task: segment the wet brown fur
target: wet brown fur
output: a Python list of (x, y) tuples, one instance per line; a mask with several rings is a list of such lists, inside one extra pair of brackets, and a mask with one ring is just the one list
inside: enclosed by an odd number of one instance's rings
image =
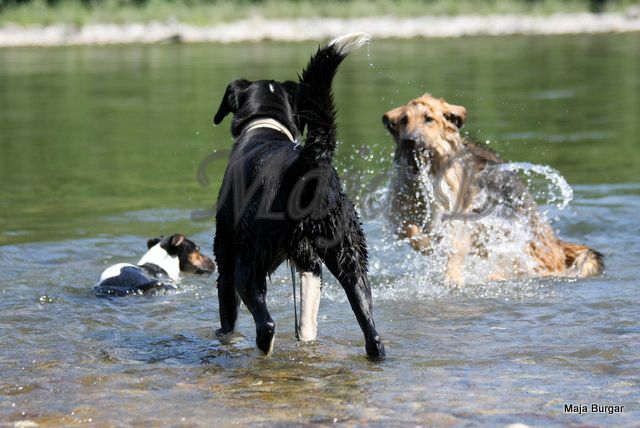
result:
[[(457, 200), (457, 209), (464, 213), (473, 213), (472, 202), (482, 188), (474, 184), (468, 185), (462, 177), (489, 171), (486, 167), (504, 162), (494, 153), (463, 138), (459, 131), (468, 116), (464, 108), (426, 94), (402, 106), (391, 110), (383, 116), (383, 122), (396, 141), (395, 159), (397, 166), (397, 173), (390, 192), (392, 196), (390, 219), (397, 228), (399, 238), (407, 238), (414, 249), (423, 253), (428, 253), (436, 236), (430, 234), (438, 215), (432, 216), (428, 225), (421, 226), (429, 203), (417, 178), (419, 173), (427, 167), (430, 178), (440, 174), (443, 182), (449, 189), (453, 200)], [(550, 226), (538, 210), (524, 183), (513, 173), (503, 173), (502, 177), (495, 179), (493, 189), (502, 196), (501, 200), (516, 201), (510, 209), (520, 215), (526, 215), (534, 233), (534, 240), (522, 244), (524, 249), (535, 261), (537, 265), (533, 272), (513, 271), (493, 276), (487, 279), (505, 279), (521, 275), (583, 277), (600, 275), (604, 270), (603, 258), (600, 253), (586, 246), (563, 241), (557, 238)], [(466, 255), (474, 252), (482, 256), (488, 250), (483, 247), (481, 237), (486, 231), (479, 222), (457, 221), (465, 226), (453, 230), (455, 246), (448, 261), (445, 276), (450, 282), (463, 283), (462, 264)], [(466, 151), (464, 162), (451, 162), (454, 157)], [(447, 207), (439, 207), (446, 212)]]

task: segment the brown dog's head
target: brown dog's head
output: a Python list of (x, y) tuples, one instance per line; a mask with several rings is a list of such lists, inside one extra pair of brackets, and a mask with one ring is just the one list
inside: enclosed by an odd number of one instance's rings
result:
[(461, 106), (449, 104), (442, 99), (435, 98), (428, 93), (421, 97), (413, 100), (405, 105), (389, 111), (382, 116), (383, 124), (393, 136), (397, 144), (396, 159), (400, 156), (404, 156), (410, 159), (418, 157), (428, 158), (437, 163), (442, 163), (461, 148), (463, 144), (459, 131), (466, 119), (466, 109)]
[(215, 269), (215, 263), (208, 257), (202, 254), (199, 247), (192, 241), (188, 239), (183, 234), (175, 234), (168, 237), (151, 238), (146, 242), (149, 249), (158, 244), (171, 256), (178, 256), (180, 271), (198, 274), (211, 274)]

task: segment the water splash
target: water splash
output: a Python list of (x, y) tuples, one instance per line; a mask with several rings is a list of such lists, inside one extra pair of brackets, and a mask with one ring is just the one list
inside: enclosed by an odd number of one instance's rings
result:
[[(377, 65), (376, 64), (373, 59), (373, 48), (374, 42), (367, 43), (367, 56), (368, 64), (371, 69), (377, 73), (379, 80), (385, 81), (395, 87), (394, 94), (398, 95), (400, 91), (397, 84), (397, 77), (384, 70)], [(388, 105), (392, 106), (397, 102), (392, 99), (387, 99), (384, 97), (382, 97), (381, 101), (386, 101)], [(411, 81), (407, 83), (411, 86)]]
[[(573, 190), (564, 177), (558, 171), (547, 165), (539, 165), (526, 162), (510, 162), (498, 165), (500, 170), (516, 172), (520, 171), (525, 177), (528, 188), (538, 202), (543, 201), (547, 205), (552, 205), (561, 210), (565, 209), (573, 199)], [(546, 186), (542, 183), (536, 182), (535, 175), (539, 176), (548, 183)]]
[[(377, 167), (366, 167), (355, 191), (359, 208), (364, 217), (371, 258), (371, 270), (375, 297), (384, 300), (438, 298), (449, 293), (490, 296), (503, 295), (507, 298), (516, 298), (537, 293), (539, 288), (548, 288), (549, 281), (517, 279), (505, 279), (534, 271), (536, 264), (526, 250), (527, 243), (535, 239), (536, 230), (532, 226), (531, 217), (526, 211), (497, 208), (484, 217), (464, 220), (446, 219), (442, 214), (452, 207), (443, 207), (435, 197), (434, 187), (442, 184), (430, 172), (431, 166), (426, 159), (412, 159), (420, 168), (409, 180), (417, 182), (425, 205), (420, 223), (433, 239), (428, 256), (411, 250), (406, 241), (399, 241), (385, 217), (372, 218), (366, 214), (381, 212), (371, 209), (371, 205), (389, 208), (391, 183), (400, 172), (409, 170), (396, 167), (379, 173), (386, 160), (362, 156), (367, 163), (377, 162)], [(498, 164), (487, 173), (494, 174), (518, 174), (537, 203), (545, 206), (537, 207), (542, 221), (546, 221), (545, 208), (552, 207), (564, 210), (573, 199), (573, 190), (562, 175), (550, 166), (521, 162)], [(464, 258), (462, 270), (466, 286), (455, 288), (446, 282), (447, 263), (462, 235), (474, 238), (474, 248)], [(491, 189), (482, 189), (476, 196), (473, 206), (482, 206), (491, 193)], [(342, 300), (342, 290), (329, 288), (325, 296), (332, 300)], [(450, 189), (444, 184), (442, 191), (454, 201)], [(377, 175), (385, 174), (386, 180), (381, 180), (372, 172), (377, 169)], [(504, 202), (500, 197), (497, 202)]]

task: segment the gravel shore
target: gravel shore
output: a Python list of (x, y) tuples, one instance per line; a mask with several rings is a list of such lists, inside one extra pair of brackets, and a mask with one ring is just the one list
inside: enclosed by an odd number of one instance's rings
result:
[(10, 24), (0, 28), (0, 47), (121, 44), (134, 43), (147, 44), (169, 42), (213, 42), (226, 43), (269, 40), (288, 41), (319, 40), (352, 31), (365, 31), (375, 38), (408, 38), (421, 37), (428, 38), (494, 35), (535, 34), (541, 35), (640, 31), (640, 10), (631, 10), (625, 14), (612, 13), (598, 14), (558, 14), (547, 16), (496, 15), (491, 16), (421, 17), (412, 18), (374, 17), (349, 19), (319, 18), (288, 20), (268, 20), (257, 17), (208, 27), (202, 27), (178, 23), (139, 23), (119, 25), (111, 24), (91, 24), (80, 27), (69, 25), (56, 25), (41, 27), (23, 27)]

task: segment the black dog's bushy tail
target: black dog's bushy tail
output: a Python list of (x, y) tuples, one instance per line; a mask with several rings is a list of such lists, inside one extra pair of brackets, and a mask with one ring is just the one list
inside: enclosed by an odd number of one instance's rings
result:
[(301, 155), (307, 162), (316, 164), (322, 160), (330, 161), (333, 157), (336, 146), (336, 114), (332, 91), (332, 82), (339, 65), (351, 51), (368, 43), (370, 37), (365, 33), (349, 33), (335, 39), (325, 46), (320, 48), (310, 60), (299, 79), (299, 84), (297, 106), (297, 112), (302, 131), (306, 125), (307, 133), (305, 146)]

